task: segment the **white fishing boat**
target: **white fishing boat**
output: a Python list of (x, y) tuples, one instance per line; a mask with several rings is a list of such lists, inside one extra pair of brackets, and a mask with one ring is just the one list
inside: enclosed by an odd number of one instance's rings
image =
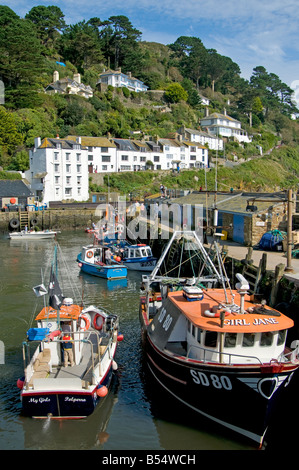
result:
[(22, 410), (25, 415), (37, 418), (64, 418), (73, 419), (83, 418), (91, 414), (99, 402), (108, 394), (113, 374), (117, 367), (115, 360), (117, 345), (123, 338), (119, 333), (119, 323), (117, 315), (111, 314), (101, 307), (89, 306), (87, 307), (74, 303), (72, 297), (64, 298), (60, 288), (55, 270), (57, 244), (55, 250), (55, 260), (52, 264), (48, 291), (43, 284), (34, 288), (36, 295), (45, 298), (48, 294), (49, 300), (48, 305), (45, 304), (36, 317), (36, 325), (27, 331), (27, 338), (23, 343), (24, 376), (18, 380), (17, 384), (21, 391)]
[(48, 239), (52, 239), (56, 237), (57, 233), (61, 233), (59, 231), (45, 230), (37, 231), (31, 230), (33, 231), (27, 231), (23, 230), (19, 232), (10, 232), (8, 237), (12, 240), (31, 240)]
[[(195, 232), (175, 232), (152, 273), (148, 276), (143, 276), (143, 291), (140, 304), (140, 318), (144, 348), (149, 369), (159, 384), (180, 402), (193, 411), (247, 438), (261, 446), (270, 420), (275, 416), (275, 408), (283, 396), (282, 391), (290, 382), (294, 373), (299, 368), (298, 351), (298, 340), (287, 345), (287, 333), (294, 325), (293, 320), (275, 309), (255, 300), (248, 292), (249, 286), (247, 280), (240, 274), (236, 274), (238, 281), (235, 289), (231, 289), (216, 242), (215, 247), (216, 259), (220, 262), (217, 268)], [(196, 244), (204, 264), (197, 277), (171, 278), (159, 275), (159, 271), (171, 245), (177, 238), (181, 238), (183, 250), (185, 242), (192, 246)]]

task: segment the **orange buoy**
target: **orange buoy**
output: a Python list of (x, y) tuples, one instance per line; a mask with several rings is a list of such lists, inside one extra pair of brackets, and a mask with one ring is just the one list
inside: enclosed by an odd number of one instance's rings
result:
[(11, 198), (10, 201), (11, 204), (15, 204), (16, 203), (16, 199), (15, 198)]
[(108, 388), (107, 387), (103, 385), (98, 388), (96, 392), (97, 396), (102, 398), (106, 396), (108, 392)]
[(118, 343), (119, 342), (123, 341), (124, 337), (124, 335), (122, 334), (118, 334), (117, 339)]

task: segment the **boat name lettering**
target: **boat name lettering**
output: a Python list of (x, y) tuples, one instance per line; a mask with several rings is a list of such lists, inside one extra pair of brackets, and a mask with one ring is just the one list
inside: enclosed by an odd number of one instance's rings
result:
[(65, 398), (65, 402), (86, 402), (86, 399), (84, 398), (78, 398), (66, 396)]
[(218, 389), (232, 390), (232, 385), (230, 379), (226, 376), (223, 375), (219, 376), (215, 374), (210, 374), (209, 376), (206, 374), (202, 372), (194, 370), (191, 369), (190, 373), (191, 373), (194, 383), (197, 384), (209, 387), (210, 386), (212, 386)]
[[(169, 314), (167, 314), (166, 319), (165, 317), (166, 313), (166, 310), (163, 306), (159, 314), (158, 319), (159, 323), (161, 323), (163, 328), (167, 331), (171, 324), (173, 319), (171, 315)], [(163, 319), (165, 318), (165, 320)]]
[[(246, 319), (225, 319), (224, 321), (224, 325), (229, 326), (249, 326), (252, 324), (251, 323), (246, 321)], [(277, 324), (280, 322), (274, 318), (270, 317), (271, 318), (254, 318), (253, 322), (252, 323), (253, 325), (257, 325), (264, 324), (264, 325), (271, 324)]]
[(31, 397), (28, 402), (30, 403), (34, 403), (36, 404), (45, 402), (49, 402), (51, 401), (50, 398), (46, 397), (42, 397), (36, 398)]

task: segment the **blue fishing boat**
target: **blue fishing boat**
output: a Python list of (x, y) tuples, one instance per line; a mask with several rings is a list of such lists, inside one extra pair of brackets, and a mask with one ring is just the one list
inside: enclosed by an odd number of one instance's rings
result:
[(127, 277), (127, 267), (121, 263), (121, 259), (116, 256), (116, 254), (114, 259), (112, 252), (108, 251), (109, 247), (108, 245), (104, 246), (100, 245), (86, 245), (88, 246), (83, 246), (81, 251), (77, 257), (77, 261), (81, 271), (91, 275), (100, 277), (106, 279), (121, 279)]
[(111, 248), (116, 255), (120, 257), (121, 261), (129, 270), (146, 271), (152, 271), (156, 265), (158, 259), (153, 256), (150, 246), (143, 244), (137, 244), (131, 245), (128, 241), (122, 240), (122, 241), (110, 244)]

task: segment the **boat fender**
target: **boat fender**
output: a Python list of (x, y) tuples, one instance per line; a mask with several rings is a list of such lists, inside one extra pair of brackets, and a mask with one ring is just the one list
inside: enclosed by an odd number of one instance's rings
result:
[(119, 342), (123, 341), (124, 337), (124, 335), (120, 333), (120, 334), (117, 335), (117, 341)]
[(32, 226), (37, 225), (38, 221), (37, 218), (34, 218), (30, 220), (31, 227)]
[(113, 360), (112, 365), (113, 370), (116, 371), (118, 369), (118, 365), (117, 365), (116, 361)]
[(108, 391), (107, 387), (103, 385), (101, 385), (97, 388), (96, 392), (97, 396), (101, 398), (105, 397), (107, 395)]
[(146, 246), (146, 244), (137, 244), (137, 246)]
[(23, 388), (25, 379), (23, 376), (21, 379), (20, 377), (17, 381), (17, 386), (21, 391)]
[[(88, 314), (81, 314), (79, 317), (79, 326), (82, 332), (83, 331), (87, 331), (89, 329), (91, 322), (90, 315)], [(83, 326), (81, 326), (81, 320), (85, 321)]]
[(87, 251), (86, 253), (86, 257), (88, 258), (92, 258), (93, 256), (93, 251), (89, 250), (91, 251)]
[(82, 267), (82, 263), (78, 263), (78, 267), (82, 268), (80, 267)]
[(97, 313), (94, 317), (93, 322), (93, 327), (97, 330), (101, 330), (104, 324), (104, 320), (103, 316)]
[(48, 335), (48, 337), (52, 342), (54, 338), (61, 335), (61, 330), (56, 330), (52, 332)]
[(13, 228), (18, 228), (20, 224), (19, 220), (15, 218), (14, 218), (10, 220), (9, 225)]

